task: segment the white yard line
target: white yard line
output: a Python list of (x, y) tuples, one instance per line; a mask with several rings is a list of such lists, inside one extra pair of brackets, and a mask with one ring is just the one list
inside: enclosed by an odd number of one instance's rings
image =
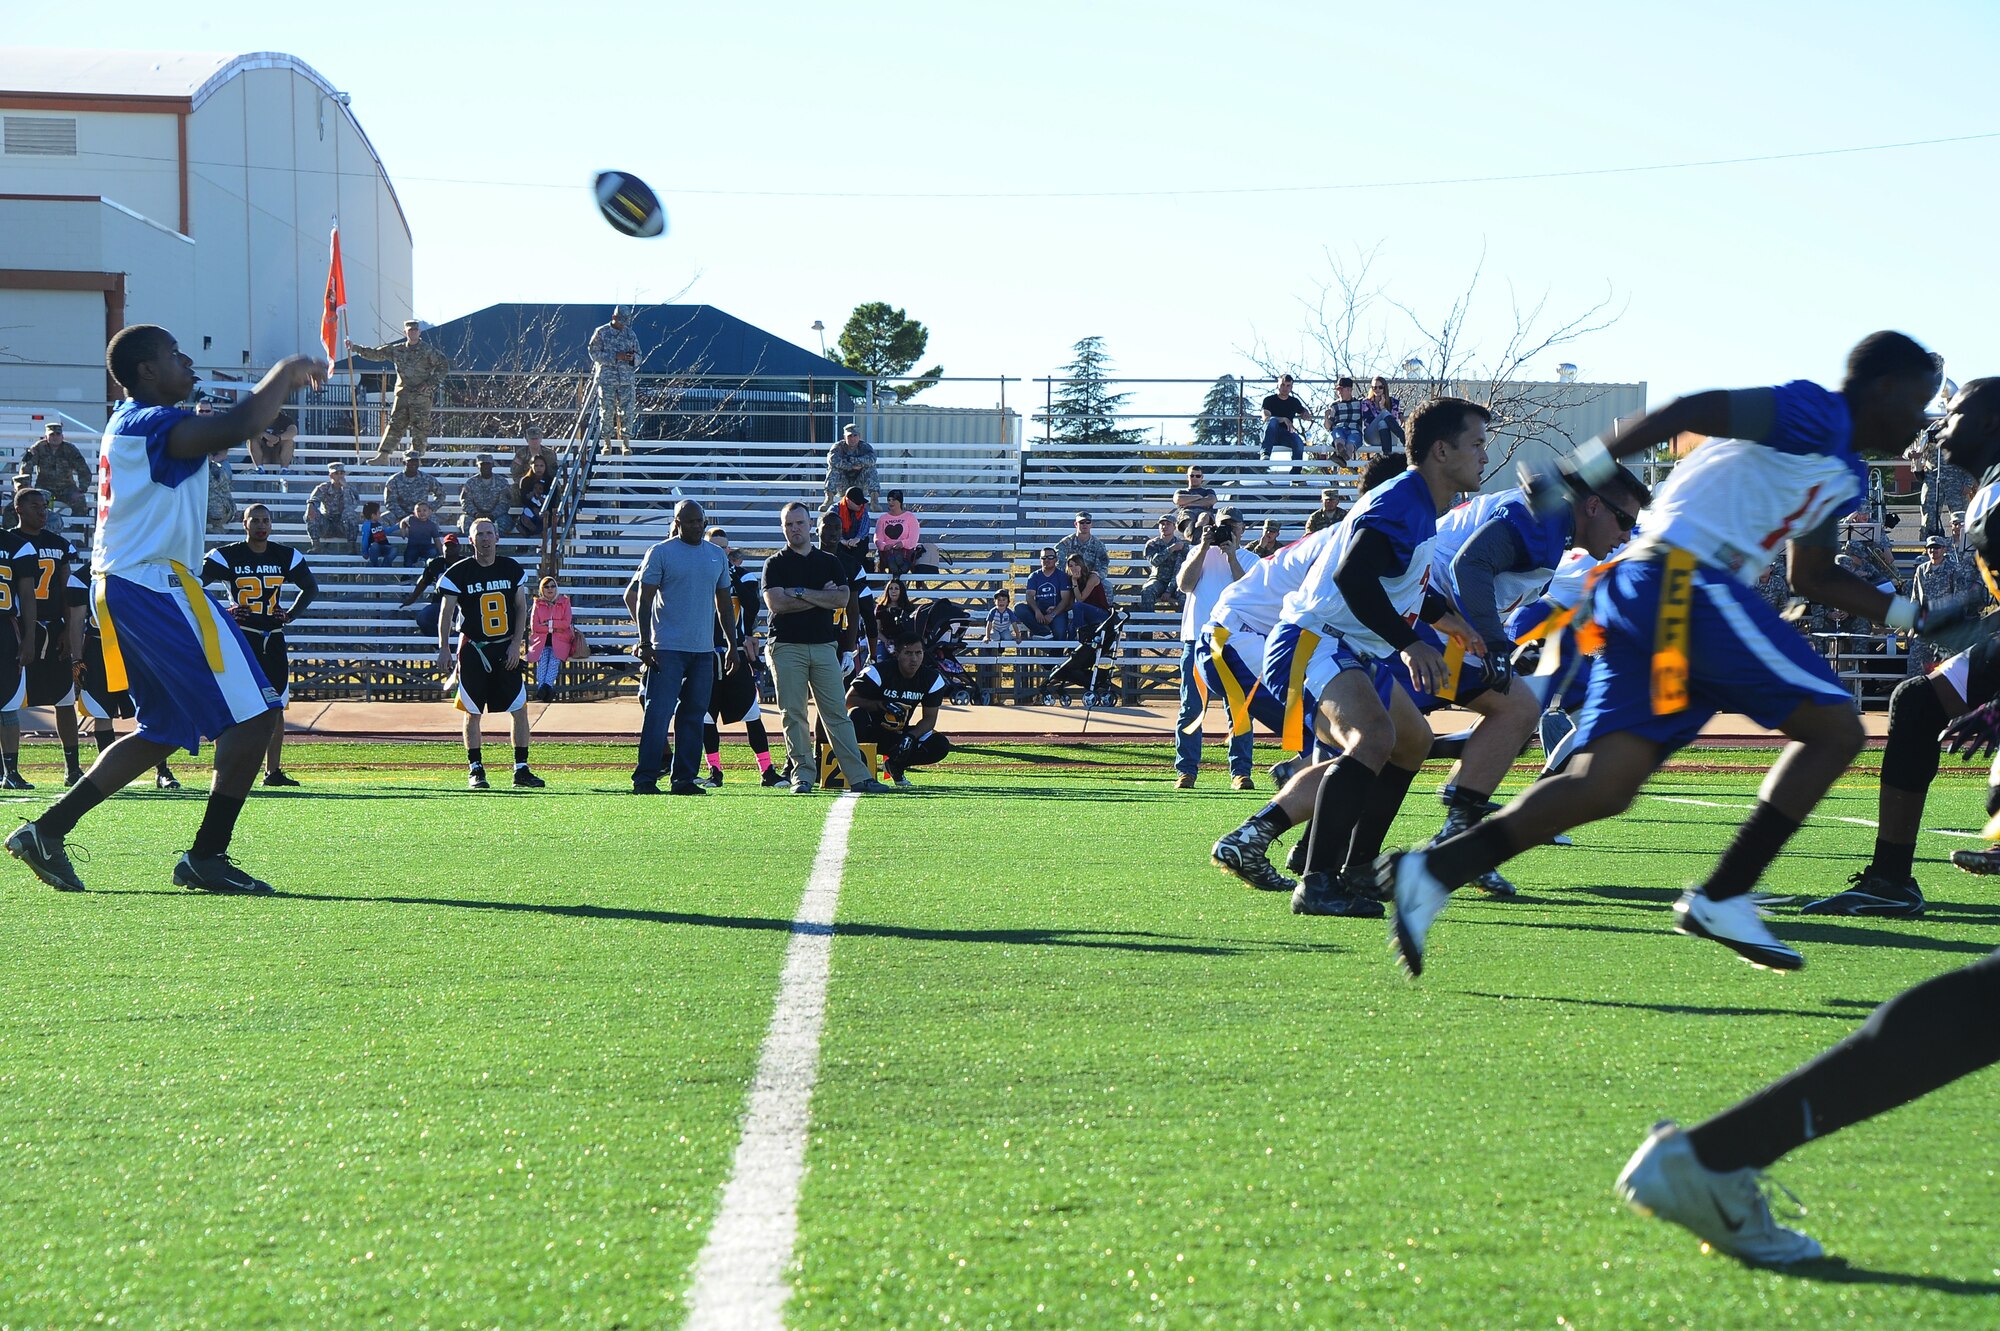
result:
[(790, 1292), (785, 1278), (796, 1240), (798, 1200), (805, 1167), (810, 1101), (816, 1078), (829, 975), (833, 924), (857, 797), (850, 792), (839, 797), (829, 811), (809, 881), (794, 920), (774, 1012), (766, 1034), (731, 1174), (707, 1243), (696, 1262), (687, 1331), (782, 1331), (784, 1307)]
[[(1646, 792), (1650, 798), (1673, 803), (1723, 809), (1750, 809), (1755, 807), (1754, 802), (1727, 802)], [(1875, 820), (1848, 816), (1824, 814), (1815, 812), (1812, 817), (1823, 818), (1865, 828), (1874, 829), (1879, 826)], [(1921, 829), (1925, 834), (1951, 838), (1982, 840), (1986, 839), (1977, 832), (1942, 829)]]

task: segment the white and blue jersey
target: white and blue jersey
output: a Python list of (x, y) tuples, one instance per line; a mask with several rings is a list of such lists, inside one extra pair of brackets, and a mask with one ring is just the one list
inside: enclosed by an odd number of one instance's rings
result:
[(1699, 446), (1675, 468), (1639, 518), (1633, 537), (1635, 544), (1661, 544), (1690, 552), (1703, 567), (1720, 570), (1752, 587), (1782, 545), (1855, 508), (1867, 491), (1867, 464), (1853, 451), (1851, 414), (1843, 396), (1808, 381), (1795, 381), (1774, 388), (1775, 420), (1769, 436), (1761, 441), (1714, 439)]
[(199, 743), (277, 706), (277, 695), (267, 682), (240, 627), (199, 584), (208, 502), (207, 458), (173, 458), (167, 446), (174, 427), (194, 413), (127, 400), (115, 409), (103, 435), (98, 468), (99, 508), (93, 551), (93, 605), (102, 637), (107, 689), (130, 689), (140, 735), (159, 742), (197, 752)]
[(1251, 719), (1277, 731), (1282, 727), (1284, 691), (1262, 682), (1266, 643), (1288, 595), (1302, 585), (1306, 575), (1337, 528), (1326, 527), (1259, 560), (1245, 575), (1224, 589), (1207, 618), (1195, 647), (1195, 666), (1210, 696), (1223, 696), (1230, 709), (1233, 735), (1247, 733)]
[(1296, 624), (1326, 639), (1340, 638), (1358, 658), (1380, 660), (1394, 655), (1396, 649), (1363, 624), (1348, 607), (1335, 582), (1335, 573), (1361, 533), (1374, 530), (1387, 539), (1400, 570), (1381, 583), (1395, 613), (1414, 625), (1430, 578), (1432, 552), (1438, 537), (1438, 513), (1423, 474), (1413, 469), (1369, 492), (1334, 530), (1334, 535), (1320, 551), (1300, 587), (1285, 598), (1279, 617), (1280, 624)]
[[(1631, 732), (1670, 749), (1686, 745), (1717, 712), (1738, 712), (1769, 728), (1778, 725), (1799, 705), (1853, 704), (1851, 695), (1807, 638), (1785, 623), (1754, 586), (1780, 546), (1853, 509), (1866, 490), (1866, 465), (1852, 450), (1852, 420), (1844, 398), (1813, 383), (1796, 381), (1774, 388), (1775, 421), (1765, 441), (1712, 439), (1679, 464), (1639, 519), (1631, 553), (1606, 571), (1593, 596), (1589, 614), (1604, 636), (1578, 727), (1579, 747), (1606, 733)], [(1684, 691), (1659, 686), (1665, 627), (1683, 623), (1685, 644)]]
[(1465, 613), (1454, 565), (1458, 556), (1476, 533), (1490, 522), (1502, 522), (1512, 530), (1525, 557), (1520, 564), (1494, 577), (1494, 609), (1502, 617), (1543, 595), (1563, 559), (1573, 533), (1573, 514), (1567, 503), (1545, 518), (1536, 516), (1519, 488), (1477, 496), (1453, 508), (1437, 521), (1437, 541), (1431, 556), (1431, 584)]

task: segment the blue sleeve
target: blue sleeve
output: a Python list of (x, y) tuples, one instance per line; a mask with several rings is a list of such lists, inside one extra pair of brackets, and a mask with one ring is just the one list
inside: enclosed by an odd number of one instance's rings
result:
[(151, 477), (158, 484), (174, 488), (206, 468), (208, 457), (174, 458), (167, 451), (169, 438), (174, 427), (195, 413), (180, 408), (154, 406), (132, 413), (119, 423), (119, 434), (140, 436), (144, 439)]
[(1518, 608), (1508, 616), (1505, 627), (1510, 638), (1518, 642), (1526, 635), (1553, 615), (1558, 609), (1553, 602), (1544, 598), (1532, 601)]
[(1509, 571), (1524, 572), (1541, 568), (1554, 569), (1560, 562), (1568, 546), (1573, 518), (1566, 504), (1545, 518), (1538, 518), (1525, 501), (1511, 501), (1500, 506), (1488, 520), (1505, 520), (1519, 539), (1519, 550), (1528, 562), (1518, 564)]
[(1774, 423), (1769, 434), (1759, 442), (1784, 453), (1804, 455), (1838, 455), (1848, 453), (1851, 443), (1852, 419), (1844, 397), (1807, 380), (1798, 380), (1773, 388)]
[(1355, 527), (1377, 531), (1387, 539), (1394, 558), (1402, 568), (1406, 568), (1418, 545), (1435, 534), (1437, 516), (1430, 503), (1428, 488), (1419, 480), (1413, 484), (1400, 480), (1393, 482), (1381, 492), (1383, 501), (1361, 508), (1350, 517)]

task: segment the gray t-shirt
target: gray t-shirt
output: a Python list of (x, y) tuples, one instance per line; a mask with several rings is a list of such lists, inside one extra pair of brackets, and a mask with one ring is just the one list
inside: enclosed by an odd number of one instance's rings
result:
[(691, 544), (677, 538), (658, 542), (645, 553), (637, 575), (639, 584), (660, 589), (652, 607), (650, 630), (655, 649), (689, 652), (711, 652), (715, 647), (716, 592), (729, 592), (728, 558), (721, 549), (705, 540)]

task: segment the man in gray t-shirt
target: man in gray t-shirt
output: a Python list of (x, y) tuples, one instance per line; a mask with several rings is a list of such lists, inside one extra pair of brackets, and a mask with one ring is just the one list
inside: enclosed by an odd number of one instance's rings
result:
[(707, 794), (696, 782), (703, 726), (717, 672), (714, 644), (717, 624), (721, 623), (732, 657), (743, 649), (738, 637), (726, 554), (704, 539), (706, 516), (700, 504), (685, 499), (675, 507), (674, 538), (657, 543), (646, 552), (627, 595), (639, 632), (638, 657), (645, 668), (641, 682), (643, 717), (633, 781), (634, 793), (658, 794), (670, 723), (674, 733), (670, 794)]

